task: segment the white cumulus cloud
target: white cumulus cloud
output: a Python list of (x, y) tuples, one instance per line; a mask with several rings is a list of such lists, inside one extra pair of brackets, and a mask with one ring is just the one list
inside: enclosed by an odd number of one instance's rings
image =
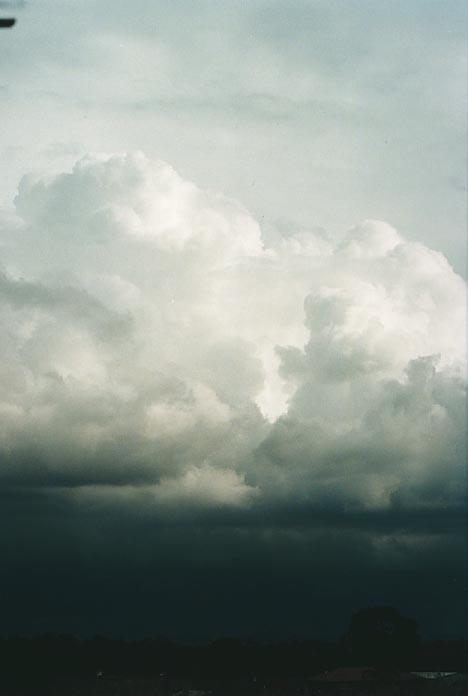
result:
[(0, 477), (62, 491), (74, 487), (78, 500), (105, 489), (104, 498), (168, 510), (188, 506), (245, 508), (294, 502), (343, 509), (414, 507), (458, 503), (463, 475), (465, 284), (440, 253), (407, 240), (387, 223), (369, 220), (353, 226), (339, 244), (312, 227), (264, 238), (259, 224), (240, 203), (186, 181), (168, 165), (139, 154), (87, 155), (70, 170), (53, 177), (25, 176), (19, 184), (15, 212), (2, 217), (2, 271), (0, 277), (1, 369)]

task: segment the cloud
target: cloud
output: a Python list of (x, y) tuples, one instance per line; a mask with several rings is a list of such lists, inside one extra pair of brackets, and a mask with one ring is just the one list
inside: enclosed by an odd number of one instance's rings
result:
[[(138, 530), (138, 564), (155, 552), (144, 540), (154, 524), (160, 535), (154, 544), (185, 545), (174, 529), (199, 529), (228, 536), (212, 553), (241, 538), (262, 556), (270, 546), (283, 549), (285, 534), (301, 549), (315, 548), (318, 578), (331, 573), (333, 551), (325, 551), (327, 534), (344, 533), (370, 574), (403, 563), (417, 543), (423, 556), (443, 547), (458, 549), (456, 522), (464, 509), (465, 397), (465, 284), (440, 253), (406, 239), (387, 223), (369, 219), (356, 225), (338, 243), (314, 227), (263, 235), (260, 226), (241, 204), (187, 182), (168, 165), (140, 154), (86, 155), (71, 170), (51, 178), (26, 176), (19, 184), (15, 214), (3, 217), (0, 321), (4, 338), (0, 347), (0, 475), (7, 518), (13, 504), (37, 513), (57, 550), (64, 533), (52, 530), (61, 523), (86, 548), (106, 549), (116, 562), (118, 544), (110, 521)], [(91, 530), (107, 521), (106, 533), (95, 538)], [(243, 573), (254, 560), (242, 550)]]
[(137, 238), (147, 242), (162, 252), (185, 252), (194, 254), (214, 249), (219, 254), (255, 255), (261, 253), (260, 231), (258, 225), (240, 205), (223, 197), (204, 192), (191, 183), (183, 180), (170, 166), (163, 162), (150, 163), (141, 152), (130, 155), (115, 155), (111, 157), (85, 157), (78, 161), (72, 172), (59, 175), (49, 182), (28, 177), (22, 179), (16, 199), (16, 207), (23, 219), (40, 228), (46, 226), (59, 236), (79, 237), (77, 243), (83, 243), (85, 234), (89, 242), (99, 242), (121, 235), (125, 238)]
[[(13, 480), (34, 464), (35, 476), (46, 485), (56, 477), (73, 485), (141, 481), (179, 481), (182, 499), (189, 488), (202, 499), (207, 472), (245, 482), (273, 501), (289, 498), (340, 505), (389, 506), (415, 496), (417, 490), (444, 490), (446, 504), (455, 498), (461, 470), (455, 450), (462, 447), (459, 412), (463, 410), (464, 345), (456, 329), (464, 320), (465, 286), (440, 253), (407, 241), (385, 222), (367, 221), (350, 229), (346, 238), (334, 246), (319, 231), (301, 231), (266, 245), (258, 224), (241, 205), (183, 180), (169, 165), (137, 155), (89, 155), (78, 161), (71, 172), (48, 179), (24, 177), (15, 202), (20, 222), (6, 229), (6, 268), (0, 279), (2, 321), (7, 339), (3, 345), (3, 475)], [(23, 268), (28, 277), (11, 275), (8, 260)]]

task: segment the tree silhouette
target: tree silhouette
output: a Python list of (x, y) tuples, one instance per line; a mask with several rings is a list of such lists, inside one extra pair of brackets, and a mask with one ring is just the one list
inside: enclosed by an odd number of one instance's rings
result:
[(420, 642), (417, 622), (413, 619), (404, 617), (394, 607), (378, 606), (359, 610), (351, 616), (348, 633), (345, 639), (352, 656), (353, 662), (357, 661), (364, 665), (383, 667), (400, 667), (409, 666), (415, 655)]

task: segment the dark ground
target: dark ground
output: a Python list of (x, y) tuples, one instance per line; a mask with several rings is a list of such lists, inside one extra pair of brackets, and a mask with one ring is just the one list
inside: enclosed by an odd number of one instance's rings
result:
[[(34, 695), (39, 696), (195, 696), (289, 695), (316, 696), (326, 694), (355, 694), (409, 696), (421, 694), (460, 695), (468, 691), (466, 681), (418, 679), (407, 674), (413, 671), (436, 671), (467, 672), (468, 641), (421, 642), (405, 655), (396, 650), (372, 654), (372, 660), (367, 660), (346, 637), (336, 642), (303, 641), (268, 644), (251, 643), (232, 638), (218, 640), (206, 645), (184, 645), (160, 639), (147, 639), (135, 642), (97, 638), (82, 640), (69, 636), (44, 636), (33, 638), (9, 638), (0, 640), (0, 696)], [(371, 667), (376, 660), (381, 664), (358, 682), (336, 682), (318, 681), (317, 677), (338, 668)]]

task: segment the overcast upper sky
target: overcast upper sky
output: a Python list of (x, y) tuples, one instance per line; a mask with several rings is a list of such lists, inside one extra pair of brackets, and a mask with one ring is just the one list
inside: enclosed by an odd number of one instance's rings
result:
[(390, 604), (419, 620), (426, 635), (451, 636), (466, 632), (464, 556), (466, 499), (465, 383), (466, 4), (455, 0), (280, 0), (154, 1), (36, 0), (15, 9), (18, 26), (0, 33), (0, 327), (0, 510), (4, 630), (200, 637), (234, 633), (267, 637), (335, 635), (344, 630), (351, 610), (374, 604)]

